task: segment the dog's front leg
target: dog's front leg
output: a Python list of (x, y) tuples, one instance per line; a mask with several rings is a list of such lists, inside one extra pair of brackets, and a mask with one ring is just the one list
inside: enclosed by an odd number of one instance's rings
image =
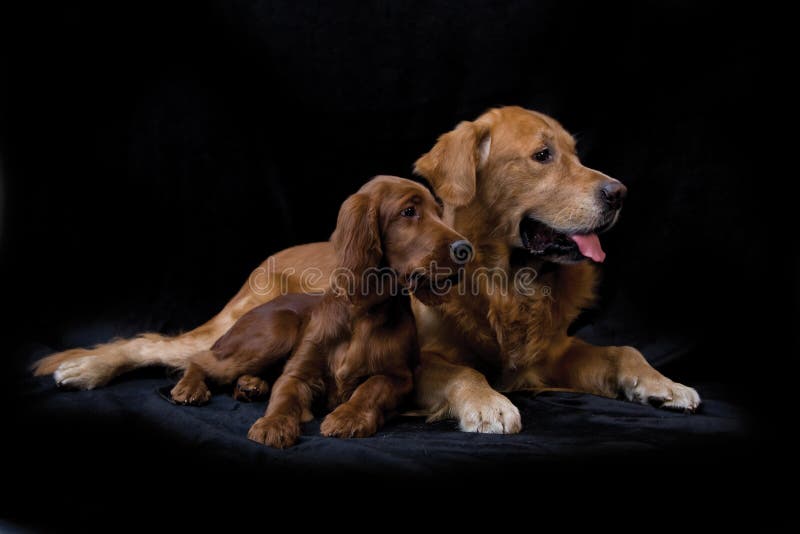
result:
[(357, 387), (348, 401), (340, 405), (326, 417), (321, 426), (321, 433), (326, 436), (346, 438), (372, 436), (382, 426), (385, 413), (395, 409), (400, 402), (412, 389), (413, 383), (410, 371), (399, 371), (393, 374), (374, 375), (370, 377)]
[(503, 395), (492, 389), (484, 375), (472, 368), (451, 363), (440, 354), (423, 350), (416, 378), (416, 401), (430, 415), (429, 421), (455, 417), (462, 431), (488, 433), (518, 433), (521, 428), (521, 419), (518, 409)]
[(548, 361), (542, 373), (550, 385), (566, 388), (607, 397), (623, 396), (630, 401), (644, 404), (655, 403), (664, 408), (688, 411), (694, 411), (701, 403), (699, 395), (693, 388), (674, 382), (660, 373), (649, 364), (638, 350), (632, 347), (620, 346), (595, 346), (573, 337), (569, 346), (563, 354)]

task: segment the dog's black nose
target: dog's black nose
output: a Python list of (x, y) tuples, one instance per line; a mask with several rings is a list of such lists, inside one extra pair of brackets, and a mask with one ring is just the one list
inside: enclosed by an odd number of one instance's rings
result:
[(609, 209), (615, 210), (620, 208), (627, 193), (627, 188), (621, 183), (617, 181), (609, 181), (600, 187), (600, 197)]
[(450, 253), (452, 260), (458, 264), (463, 264), (469, 262), (473, 258), (474, 252), (473, 248), (470, 242), (466, 240), (459, 240), (450, 244)]

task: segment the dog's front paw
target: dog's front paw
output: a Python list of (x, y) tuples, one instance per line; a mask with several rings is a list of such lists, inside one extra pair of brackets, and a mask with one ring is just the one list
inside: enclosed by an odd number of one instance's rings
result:
[(463, 398), (458, 406), (454, 406), (453, 411), (458, 418), (460, 430), (467, 432), (510, 434), (518, 433), (522, 428), (520, 413), (516, 406), (505, 396), (493, 390), (489, 390), (477, 395), (473, 393)]
[(702, 402), (696, 390), (690, 387), (672, 381), (659, 373), (654, 373), (643, 376), (626, 376), (619, 381), (623, 395), (630, 401), (645, 404), (654, 404), (662, 408), (690, 412), (694, 412)]
[(342, 404), (325, 417), (321, 426), (321, 433), (326, 436), (344, 438), (358, 438), (367, 437), (375, 434), (381, 422), (374, 412), (360, 410), (346, 404)]
[(274, 415), (262, 417), (253, 424), (248, 433), (248, 438), (253, 441), (275, 448), (286, 448), (295, 444), (299, 438), (300, 432), (300, 426), (297, 420), (287, 416)]
[(202, 381), (195, 381), (195, 382), (180, 380), (170, 392), (171, 398), (177, 403), (181, 404), (198, 406), (207, 403), (211, 398), (211, 393), (206, 384)]
[(269, 391), (269, 384), (261, 378), (250, 375), (243, 375), (239, 377), (234, 388), (233, 397), (237, 400), (244, 402), (252, 402), (264, 398)]

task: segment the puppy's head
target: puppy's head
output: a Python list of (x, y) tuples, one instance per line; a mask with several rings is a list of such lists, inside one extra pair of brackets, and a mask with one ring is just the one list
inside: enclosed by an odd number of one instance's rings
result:
[(575, 149), (575, 141), (557, 121), (542, 114), (516, 107), (506, 107), (489, 111), (473, 122), (462, 122), (452, 131), (441, 136), (435, 146), (415, 163), (415, 172), (427, 179), (448, 206), (467, 214), (469, 218), (457, 219), (457, 227), (475, 240), (501, 238), (512, 248), (521, 248), (548, 261), (571, 263), (588, 257), (601, 262), (605, 256), (597, 235), (610, 228), (617, 220), (627, 189), (618, 181), (581, 164)]
[(371, 180), (344, 202), (340, 210), (336, 228), (331, 239), (339, 261), (340, 273), (350, 278), (348, 291), (352, 299), (371, 295), (386, 296), (400, 285), (413, 292), (424, 301), (433, 302), (438, 293), (446, 292), (460, 272), (459, 267), (472, 258), (472, 247), (465, 238), (442, 221), (442, 208), (426, 188), (411, 180), (390, 176), (379, 176)]

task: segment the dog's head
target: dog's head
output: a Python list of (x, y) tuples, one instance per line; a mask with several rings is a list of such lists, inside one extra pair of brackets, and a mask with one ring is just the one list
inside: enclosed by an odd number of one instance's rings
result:
[(378, 176), (367, 183), (343, 203), (339, 213), (337, 225), (331, 239), (338, 258), (340, 269), (351, 278), (349, 291), (352, 296), (365, 296), (390, 290), (391, 284), (384, 277), (389, 272), (395, 281), (412, 292), (423, 301), (433, 302), (443, 288), (447, 290), (459, 273), (458, 267), (472, 258), (472, 248), (468, 241), (442, 220), (442, 207), (425, 187), (413, 181), (393, 176)]
[(557, 121), (545, 115), (517, 107), (492, 109), (473, 122), (462, 122), (452, 131), (441, 136), (435, 146), (415, 163), (415, 172), (429, 180), (439, 197), (462, 216), (456, 218), (456, 227), (477, 242), (485, 238), (504, 239), (509, 247), (523, 249), (545, 260), (560, 263), (570, 263), (586, 258), (601, 262), (606, 258), (597, 235), (614, 226), (627, 190), (619, 181), (581, 164), (576, 152), (574, 139)]

